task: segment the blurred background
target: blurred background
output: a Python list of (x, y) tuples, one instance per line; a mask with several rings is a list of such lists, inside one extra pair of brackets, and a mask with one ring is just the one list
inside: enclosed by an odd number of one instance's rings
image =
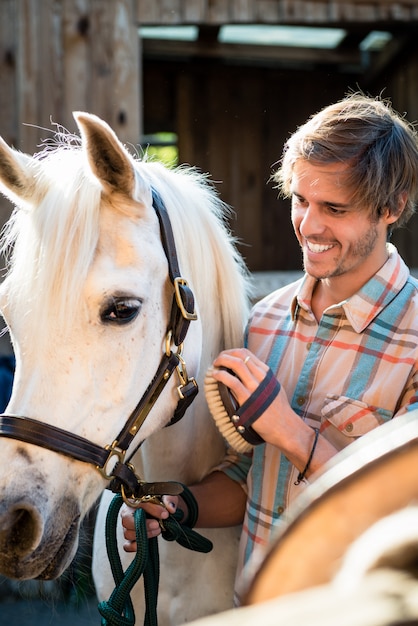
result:
[[(418, 3), (414, 0), (333, 0), (0, 0), (0, 134), (11, 145), (30, 154), (60, 126), (76, 132), (72, 111), (82, 110), (94, 113), (106, 120), (125, 143), (138, 154), (146, 150), (169, 165), (189, 163), (210, 174), (223, 200), (233, 208), (230, 227), (240, 241), (240, 249), (251, 271), (258, 274), (256, 297), (291, 279), (302, 270), (299, 249), (290, 224), (289, 202), (277, 199), (277, 191), (269, 181), (287, 137), (312, 114), (353, 90), (385, 97), (411, 122), (418, 120)], [(403, 230), (396, 231), (394, 242), (411, 268), (418, 268), (418, 219), (416, 215)], [(81, 566), (62, 583), (58, 593), (67, 597), (88, 584), (88, 565), (81, 556)], [(6, 334), (1, 340), (2, 394), (7, 398), (13, 367), (13, 358)], [(6, 200), (0, 199), (0, 224), (4, 223), (12, 208)], [(10, 597), (12, 587), (5, 580), (0, 587)]]

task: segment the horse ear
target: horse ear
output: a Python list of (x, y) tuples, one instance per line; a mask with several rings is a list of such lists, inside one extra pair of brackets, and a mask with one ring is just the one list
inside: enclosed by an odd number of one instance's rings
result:
[(80, 131), (88, 159), (89, 165), (93, 173), (104, 185), (107, 190), (116, 190), (125, 194), (130, 197), (134, 196), (135, 182), (135, 174), (131, 157), (108, 124), (95, 115), (82, 112), (72, 112)]
[(0, 136), (0, 191), (15, 204), (20, 205), (23, 200), (25, 204), (29, 203), (34, 204), (39, 196), (36, 192), (37, 180), (35, 175), (38, 170), (38, 163), (33, 157), (18, 151), (8, 146), (6, 142)]

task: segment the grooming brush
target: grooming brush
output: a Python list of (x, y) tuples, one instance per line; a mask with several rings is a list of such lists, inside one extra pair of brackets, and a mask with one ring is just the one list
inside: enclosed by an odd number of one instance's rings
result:
[(204, 383), (204, 390), (209, 409), (217, 427), (221, 434), (234, 449), (241, 453), (247, 453), (251, 451), (255, 445), (265, 442), (250, 426), (246, 428), (240, 424), (240, 418), (237, 414), (239, 406), (235, 398), (226, 385), (214, 379), (209, 372), (206, 375)]

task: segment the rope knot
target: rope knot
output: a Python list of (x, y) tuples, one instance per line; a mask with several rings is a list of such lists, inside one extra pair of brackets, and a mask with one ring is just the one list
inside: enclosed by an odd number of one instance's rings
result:
[(207, 553), (211, 551), (213, 547), (212, 542), (198, 533), (188, 526), (180, 523), (184, 516), (182, 509), (176, 509), (178, 510), (161, 523), (162, 533), (161, 532), (163, 538), (168, 541), (176, 541), (185, 548), (203, 553)]

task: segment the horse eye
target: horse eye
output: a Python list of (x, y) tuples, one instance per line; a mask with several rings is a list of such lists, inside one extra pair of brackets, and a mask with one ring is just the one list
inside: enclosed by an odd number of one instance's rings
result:
[(111, 323), (120, 325), (132, 322), (137, 316), (141, 308), (142, 300), (135, 298), (119, 297), (121, 298), (114, 298), (102, 309), (100, 316), (102, 322), (107, 323)]

